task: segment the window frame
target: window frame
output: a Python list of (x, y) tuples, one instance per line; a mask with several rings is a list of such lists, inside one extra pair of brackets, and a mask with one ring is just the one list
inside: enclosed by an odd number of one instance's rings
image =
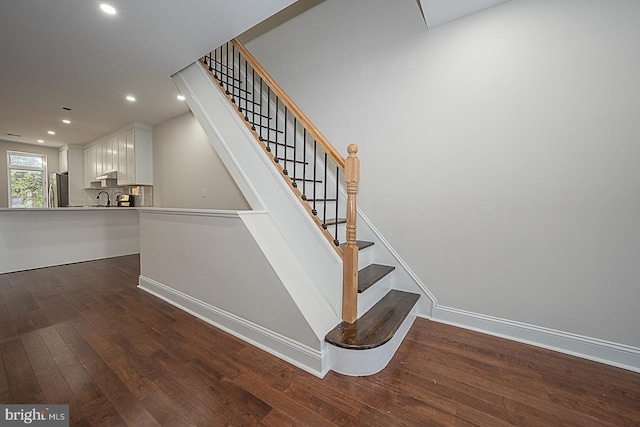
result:
[[(42, 204), (42, 208), (48, 208), (48, 186), (48, 159), (46, 154), (11, 150), (7, 150), (6, 162), (7, 164), (7, 188), (8, 208), (19, 209), (29, 209), (27, 208), (12, 207), (12, 193), (11, 170), (17, 170), (39, 172), (43, 172)], [(11, 164), (11, 155), (21, 155), (42, 158), (42, 167), (24, 166), (15, 166)]]

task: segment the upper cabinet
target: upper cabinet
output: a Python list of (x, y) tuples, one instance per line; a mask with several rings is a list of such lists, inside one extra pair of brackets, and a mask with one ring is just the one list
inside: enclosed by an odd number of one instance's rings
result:
[(153, 185), (153, 148), (152, 127), (138, 125), (117, 136), (117, 141), (118, 161), (117, 159), (118, 173), (118, 185)]
[(66, 173), (69, 171), (68, 152), (68, 146), (59, 149), (59, 173)]
[(97, 182), (96, 177), (100, 175), (97, 170), (97, 147), (93, 146), (85, 149), (84, 152), (84, 188), (92, 188), (92, 182)]
[(85, 188), (91, 188), (99, 186), (97, 177), (108, 174), (117, 176), (117, 186), (136, 185), (153, 185), (153, 132), (151, 126), (135, 123), (95, 142), (85, 149), (84, 157), (85, 161)]

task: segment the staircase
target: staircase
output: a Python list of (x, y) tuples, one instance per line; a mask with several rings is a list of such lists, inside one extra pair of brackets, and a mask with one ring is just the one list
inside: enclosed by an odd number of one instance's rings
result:
[[(431, 295), (372, 225), (356, 207), (355, 196), (359, 179), (359, 164), (356, 145), (349, 146), (347, 159), (343, 158), (239, 42), (233, 39), (198, 61), (219, 91), (236, 113), (236, 124), (244, 123), (245, 134), (252, 136), (254, 148), (262, 153), (274, 174), (280, 176), (289, 198), (295, 198), (300, 209), (316, 227), (314, 234), (321, 239), (307, 239), (304, 243), (290, 235), (286, 220), (281, 221), (281, 232), (293, 247), (308, 247), (310, 251), (318, 251), (318, 247), (328, 248), (343, 266), (342, 283), (323, 280), (316, 282), (332, 307), (342, 310), (342, 321), (325, 335), (322, 354), (326, 368), (348, 375), (370, 375), (383, 369), (396, 351), (417, 315), (429, 316), (433, 301)], [(269, 210), (278, 222), (280, 209), (262, 197), (252, 181), (245, 176), (250, 174), (240, 155), (229, 150), (228, 156), (221, 155), (250, 204)], [(215, 135), (216, 126), (189, 80), (193, 70), (173, 77), (205, 130), (210, 126)], [(319, 268), (312, 264), (314, 257), (299, 254), (309, 270)], [(343, 288), (340, 302), (335, 297), (340, 293), (339, 288)], [(358, 237), (365, 240), (356, 240), (356, 221), (358, 225)]]

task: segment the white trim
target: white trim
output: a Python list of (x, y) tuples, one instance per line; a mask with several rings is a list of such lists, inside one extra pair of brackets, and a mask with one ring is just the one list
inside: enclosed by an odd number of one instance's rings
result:
[(244, 319), (185, 294), (144, 276), (140, 274), (138, 287), (143, 290), (200, 319), (291, 364), (320, 378), (324, 377), (328, 370), (323, 364), (322, 349), (317, 350)]
[(515, 341), (540, 347), (640, 373), (640, 348), (633, 347), (569, 333), (523, 323), (493, 317), (442, 306), (434, 306), (431, 320), (437, 322), (467, 329)]

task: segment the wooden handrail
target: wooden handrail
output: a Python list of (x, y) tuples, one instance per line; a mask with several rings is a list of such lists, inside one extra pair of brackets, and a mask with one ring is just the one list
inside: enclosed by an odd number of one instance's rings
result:
[(231, 42), (266, 84), (270, 87), (272, 91), (296, 118), (307, 131), (342, 171), (345, 171), (345, 160), (335, 148), (328, 141), (302, 111), (266, 71), (244, 46), (235, 37)]
[(343, 287), (342, 318), (345, 322), (352, 323), (357, 319), (358, 272), (358, 249), (356, 241), (356, 197), (357, 189), (360, 178), (360, 162), (356, 155), (359, 148), (354, 144), (348, 146), (348, 156), (345, 163), (345, 182), (347, 186), (347, 207), (346, 218), (347, 222), (346, 237), (346, 244), (343, 250)]

